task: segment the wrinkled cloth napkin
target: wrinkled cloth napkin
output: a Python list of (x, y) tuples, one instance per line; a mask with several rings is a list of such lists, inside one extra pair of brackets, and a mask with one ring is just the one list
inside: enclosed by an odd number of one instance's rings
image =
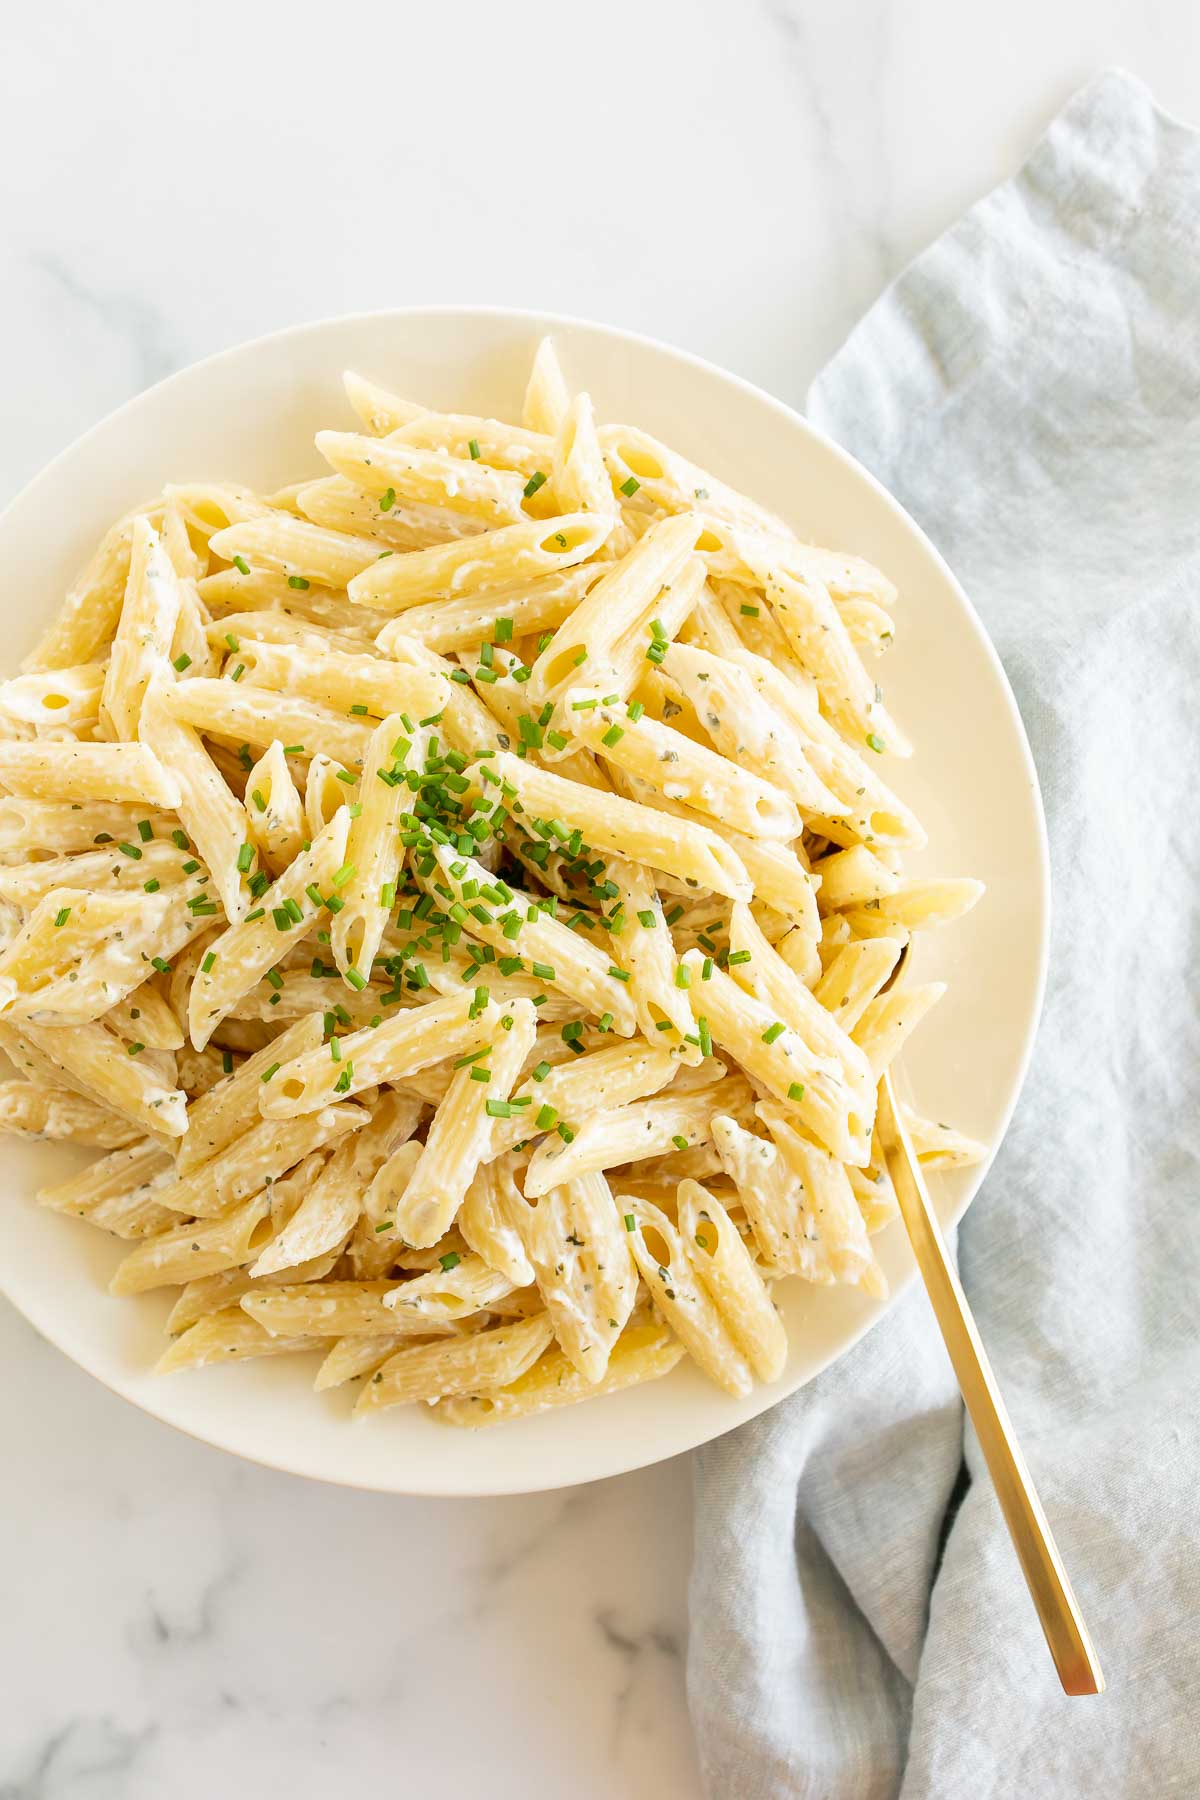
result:
[(1200, 1646), (1200, 972), (1200, 137), (1161, 114), (1137, 81), (1109, 72), (1073, 98), (1018, 176), (984, 199), (902, 276), (856, 330), (810, 393), (809, 416), (870, 468), (922, 524), (963, 582), (1002, 656), (1032, 743), (1049, 819), (1054, 913), (1048, 994), (1032, 1067), (1009, 1134), (958, 1236), (962, 1275), (1107, 1675), (1104, 1697), (1067, 1700), (1060, 1690), (920, 1286), (851, 1352), (802, 1392), (698, 1454), (688, 1693), (710, 1800), (990, 1800), (994, 1796), (1163, 1800), (1200, 1794), (1197, 1675)]

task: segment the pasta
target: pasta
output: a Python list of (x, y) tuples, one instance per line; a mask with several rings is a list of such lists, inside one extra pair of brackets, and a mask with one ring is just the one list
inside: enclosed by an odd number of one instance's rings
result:
[[(112, 1293), (175, 1289), (161, 1371), (267, 1356), (312, 1357), (315, 1386), (363, 1417), (414, 1404), (459, 1429), (517, 1419), (663, 1377), (685, 1357), (731, 1397), (781, 1378), (789, 1346), (773, 1290), (783, 1280), (887, 1292), (873, 1239), (897, 1213), (875, 1129), (876, 1084), (944, 988), (896, 968), (913, 937), (962, 917), (981, 897), (978, 881), (909, 873), (902, 857), (925, 843), (921, 824), (880, 772), (910, 747), (866, 664), (894, 641), (895, 589), (863, 560), (803, 543), (776, 516), (635, 426), (598, 418), (547, 340), (538, 347), (518, 423), (423, 405), (355, 373), (344, 379), (351, 414), (315, 438), (331, 473), (262, 497), (232, 483), (173, 485), (115, 522), (22, 673), (0, 683), (0, 1043), (16, 1073), (0, 1082), (0, 1131), (93, 1146), (99, 1159), (36, 1200), (119, 1241)], [(925, 1168), (964, 1168), (988, 1152), (964, 1131), (904, 1110)]]

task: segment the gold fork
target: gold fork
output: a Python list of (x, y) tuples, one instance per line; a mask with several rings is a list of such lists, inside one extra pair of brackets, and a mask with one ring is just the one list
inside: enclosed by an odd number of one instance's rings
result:
[(954, 1267), (896, 1099), (890, 1073), (885, 1071), (879, 1083), (877, 1125), (881, 1147), (913, 1252), (996, 1492), (1002, 1513), (1063, 1688), (1069, 1696), (1104, 1692), (1104, 1677), (1075, 1596), (1015, 1434), (979, 1333)]

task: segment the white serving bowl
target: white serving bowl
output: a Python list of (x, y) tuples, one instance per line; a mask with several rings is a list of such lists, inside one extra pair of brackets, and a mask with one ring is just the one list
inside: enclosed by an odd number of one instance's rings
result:
[[(885, 663), (888, 703), (917, 745), (911, 763), (889, 763), (888, 777), (925, 823), (930, 841), (914, 869), (982, 877), (989, 892), (966, 920), (921, 938), (914, 954), (920, 976), (948, 979), (951, 989), (902, 1055), (901, 1085), (921, 1111), (998, 1146), (1019, 1092), (1040, 1008), (1048, 933), (1048, 865), (1040, 793), (1020, 717), (996, 655), (962, 590), (925, 535), (867, 472), (790, 409), (725, 371), (662, 344), (600, 325), (497, 308), (432, 307), (346, 317), (294, 328), (211, 357), (130, 401), (55, 459), (0, 517), (0, 603), (5, 624), (4, 672), (12, 672), (59, 606), (66, 588), (111, 520), (170, 481), (233, 480), (267, 491), (324, 468), (311, 445), (317, 428), (352, 423), (339, 384), (345, 367), (437, 408), (516, 417), (533, 349), (552, 332), (571, 387), (588, 389), (601, 419), (635, 422), (785, 517), (804, 538), (871, 558), (899, 585), (898, 638)], [(791, 1343), (785, 1376), (739, 1403), (717, 1390), (686, 1362), (661, 1382), (509, 1425), (467, 1433), (443, 1426), (420, 1407), (351, 1422), (349, 1389), (313, 1394), (314, 1357), (286, 1358), (154, 1376), (169, 1298), (113, 1299), (106, 1284), (124, 1249), (85, 1224), (38, 1208), (32, 1192), (85, 1160), (72, 1149), (3, 1139), (0, 1285), (43, 1335), (119, 1395), (193, 1436), (273, 1467), (363, 1488), (409, 1494), (485, 1495), (561, 1487), (642, 1466), (705, 1442), (778, 1402), (844, 1353), (887, 1309), (855, 1291), (784, 1282), (777, 1292)], [(895, 1298), (915, 1273), (899, 1221), (875, 1240)], [(976, 1169), (934, 1180), (943, 1223), (959, 1219), (983, 1175)]]

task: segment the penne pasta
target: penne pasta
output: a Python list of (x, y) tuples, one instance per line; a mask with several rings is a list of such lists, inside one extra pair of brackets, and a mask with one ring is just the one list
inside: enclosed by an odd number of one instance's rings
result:
[[(892, 644), (897, 590), (863, 559), (805, 543), (762, 505), (634, 425), (600, 418), (545, 338), (537, 347), (520, 422), (428, 405), (347, 373), (348, 411), (315, 436), (328, 470), (261, 495), (229, 482), (174, 483), (115, 522), (21, 674), (0, 682), (0, 1043), (15, 1073), (0, 1084), (0, 1132), (96, 1146), (98, 1161), (39, 1192), (38, 1203), (123, 1242), (114, 1295), (174, 1288), (163, 1371), (313, 1351), (316, 1390), (353, 1385), (358, 1414), (419, 1402), (461, 1429), (525, 1417), (665, 1376), (684, 1355), (730, 1397), (782, 1376), (788, 1347), (772, 1284), (787, 1278), (887, 1292), (871, 1241), (899, 1210), (874, 1127), (878, 1080), (944, 987), (892, 977), (912, 935), (964, 916), (983, 891), (970, 877), (913, 877), (904, 862), (925, 831), (879, 770), (909, 745), (864, 660)], [(904, 1109), (916, 1156), (928, 1170), (969, 1167), (988, 1152), (957, 1129)]]

